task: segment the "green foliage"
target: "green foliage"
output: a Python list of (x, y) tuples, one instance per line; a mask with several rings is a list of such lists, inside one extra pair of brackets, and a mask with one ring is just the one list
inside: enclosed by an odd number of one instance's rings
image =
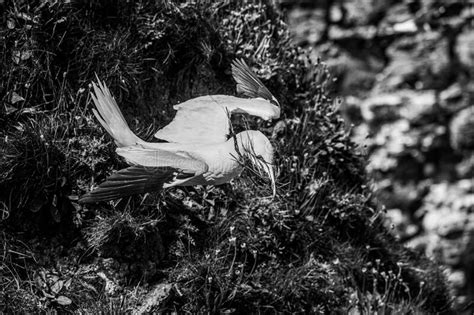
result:
[[(337, 104), (327, 96), (326, 88), (332, 79), (324, 65), (311, 63), (305, 51), (294, 48), (284, 22), (273, 6), (262, 2), (205, 4), (164, 2), (160, 5), (137, 2), (62, 2), (14, 3), (4, 15), (10, 26), (0, 32), (7, 40), (1, 51), (2, 66), (8, 64), (1, 76), (0, 98), (8, 105), (2, 111), (1, 146), (1, 205), (7, 205), (1, 225), (13, 231), (49, 232), (49, 238), (57, 240), (56, 258), (27, 264), (49, 270), (30, 294), (43, 302), (38, 309), (98, 312), (135, 309), (140, 298), (131, 293), (133, 286), (144, 291), (157, 282), (172, 284), (172, 293), (154, 309), (199, 312), (344, 312), (354, 307), (350, 295), (357, 291), (360, 306), (378, 294), (386, 297), (383, 303), (417, 303), (412, 307), (432, 312), (443, 310), (449, 303), (442, 277), (436, 266), (407, 251), (385, 232), (366, 186), (362, 162), (337, 113)], [(268, 192), (262, 183), (237, 180), (234, 194), (221, 188), (195, 188), (187, 190), (169, 189), (160, 199), (135, 197), (115, 205), (100, 205), (82, 208), (75, 203), (77, 197), (122, 164), (115, 156), (110, 138), (99, 129), (88, 109), (87, 85), (96, 74), (107, 82), (121, 107), (137, 119), (129, 125), (141, 135), (149, 136), (148, 123), (153, 121), (159, 126), (172, 118), (170, 105), (200, 94), (231, 93), (234, 85), (228, 72), (230, 59), (246, 58), (283, 105), (284, 116), (272, 138), (278, 150), (279, 194), (273, 202), (263, 198)], [(23, 274), (16, 276), (20, 288), (25, 289), (32, 273), (26, 267)], [(380, 274), (363, 273), (362, 268), (381, 260)], [(385, 287), (383, 274), (397, 274), (397, 286)], [(71, 284), (52, 294), (49, 287), (70, 278)], [(33, 242), (34, 237), (26, 234), (25, 241), (34, 244), (38, 256), (43, 242)], [(64, 272), (57, 278), (47, 276), (57, 264)], [(249, 121), (250, 125), (271, 133), (263, 122)], [(421, 292), (419, 283), (427, 274), (431, 277)], [(48, 214), (37, 224), (40, 213)], [(410, 300), (408, 296), (420, 296), (419, 300)], [(0, 275), (9, 278), (2, 268)]]

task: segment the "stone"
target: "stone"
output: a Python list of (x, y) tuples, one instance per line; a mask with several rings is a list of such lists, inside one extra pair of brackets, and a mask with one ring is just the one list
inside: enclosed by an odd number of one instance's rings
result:
[(381, 123), (393, 121), (400, 118), (405, 118), (411, 123), (415, 123), (416, 124), (422, 122), (425, 117), (433, 113), (436, 105), (436, 95), (434, 90), (415, 91), (411, 90), (401, 90), (393, 93), (385, 93), (370, 97), (361, 103), (361, 113), (363, 118), (366, 122), (379, 124)]
[(439, 96), (442, 103), (448, 104), (458, 99), (462, 98), (463, 94), (463, 90), (460, 84), (458, 83), (454, 83), (446, 89), (442, 91), (441, 91)]
[(448, 271), (448, 275), (447, 278), (451, 285), (452, 286), (458, 290), (463, 288), (466, 284), (466, 276), (464, 271), (460, 270), (450, 270), (452, 271)]
[(450, 139), (451, 145), (455, 150), (460, 151), (474, 151), (474, 106), (470, 106), (458, 112), (453, 118), (450, 123), (450, 133), (451, 137)]
[(159, 312), (160, 308), (160, 304), (161, 304), (170, 296), (172, 289), (172, 285), (168, 283), (161, 283), (156, 285), (153, 289), (146, 294), (142, 301), (141, 306), (136, 309), (132, 314), (148, 314), (152, 312)]
[(459, 35), (457, 40), (455, 49), (458, 55), (461, 62), (468, 66), (474, 66), (474, 32), (472, 32), (472, 29), (466, 28), (464, 32)]
[(400, 117), (399, 112), (403, 104), (403, 100), (401, 96), (395, 93), (386, 94), (376, 95), (369, 98), (362, 102), (361, 107), (361, 112), (363, 119), (367, 122), (371, 122), (379, 124), (385, 122), (394, 121)]
[(418, 211), (424, 213), (422, 224), (425, 234), (431, 236), (426, 241), (426, 254), (449, 266), (460, 268), (469, 274), (472, 274), (472, 265), (474, 253), (474, 184), (471, 180), (466, 179), (453, 183), (444, 182), (432, 185), (430, 188), (430, 192), (426, 195), (423, 207)]
[(404, 105), (400, 111), (400, 116), (410, 121), (410, 123), (418, 123), (422, 122), (423, 118), (430, 115), (434, 111), (436, 104), (436, 95), (434, 90), (415, 91), (411, 90), (406, 90), (399, 92), (402, 96), (403, 101)]

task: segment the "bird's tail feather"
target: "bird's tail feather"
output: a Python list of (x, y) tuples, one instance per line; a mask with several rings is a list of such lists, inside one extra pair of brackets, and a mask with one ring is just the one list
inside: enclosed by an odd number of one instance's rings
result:
[(130, 129), (115, 100), (106, 85), (97, 78), (97, 84), (93, 81), (92, 83), (94, 91), (91, 95), (96, 108), (92, 111), (100, 123), (112, 137), (119, 147), (134, 145), (143, 141), (135, 135)]

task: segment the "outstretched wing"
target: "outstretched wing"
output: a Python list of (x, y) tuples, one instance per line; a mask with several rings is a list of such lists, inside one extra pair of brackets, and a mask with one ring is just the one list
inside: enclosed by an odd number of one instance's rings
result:
[(276, 99), (263, 84), (260, 80), (242, 60), (233, 62), (232, 67), (233, 76), (237, 84), (237, 90), (252, 99), (247, 99), (224, 95), (211, 95), (198, 97), (174, 106), (177, 113), (175, 117), (170, 123), (155, 134), (156, 138), (171, 142), (182, 143), (196, 143), (205, 144), (226, 142), (230, 131), (230, 114), (235, 113), (249, 114), (267, 120), (279, 118), (280, 114), (280, 110), (279, 105)]
[(226, 141), (230, 132), (230, 126), (229, 117), (225, 108), (219, 103), (213, 100), (213, 96), (204, 96), (195, 98), (174, 106), (177, 111), (175, 118), (169, 124), (158, 131), (154, 137), (170, 142), (183, 143), (200, 143), (204, 144), (213, 143), (220, 143)]
[(138, 194), (161, 190), (165, 184), (171, 184), (176, 181), (183, 181), (205, 173), (208, 169), (208, 165), (202, 161), (191, 157), (185, 154), (177, 154), (162, 150), (151, 150), (134, 146), (118, 148), (117, 153), (125, 158), (129, 163), (134, 164), (133, 166), (123, 169), (112, 175), (96, 189), (90, 192), (80, 199), (80, 203), (91, 203), (110, 200)]

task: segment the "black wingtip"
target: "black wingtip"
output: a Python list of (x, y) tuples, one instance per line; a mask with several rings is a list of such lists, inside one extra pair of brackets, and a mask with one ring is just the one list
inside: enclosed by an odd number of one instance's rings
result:
[(132, 191), (129, 193), (125, 192), (119, 188), (118, 190), (114, 189), (102, 188), (100, 187), (95, 190), (90, 192), (81, 197), (78, 201), (81, 204), (89, 204), (114, 200), (130, 196), (136, 194), (140, 192)]
[(80, 198), (78, 201), (79, 204), (89, 204), (97, 202), (98, 201), (96, 201), (92, 198), (91, 197), (86, 195), (86, 196)]
[(115, 199), (114, 197), (110, 198), (102, 198), (95, 196), (94, 195), (91, 191), (80, 198), (78, 201), (79, 204), (89, 204), (101, 202), (105, 201), (109, 201)]
[(232, 74), (234, 79), (237, 83), (237, 92), (250, 97), (255, 98), (259, 97), (267, 100), (275, 105), (280, 106), (277, 100), (265, 86), (257, 76), (250, 68), (243, 59), (235, 59), (232, 63)]
[(175, 177), (176, 169), (168, 167), (155, 167), (131, 166), (115, 173), (108, 177), (106, 181), (102, 183), (95, 189), (87, 193), (79, 199), (79, 203), (83, 204), (87, 204), (113, 200), (143, 193), (158, 191), (162, 189), (164, 184), (170, 181)]

